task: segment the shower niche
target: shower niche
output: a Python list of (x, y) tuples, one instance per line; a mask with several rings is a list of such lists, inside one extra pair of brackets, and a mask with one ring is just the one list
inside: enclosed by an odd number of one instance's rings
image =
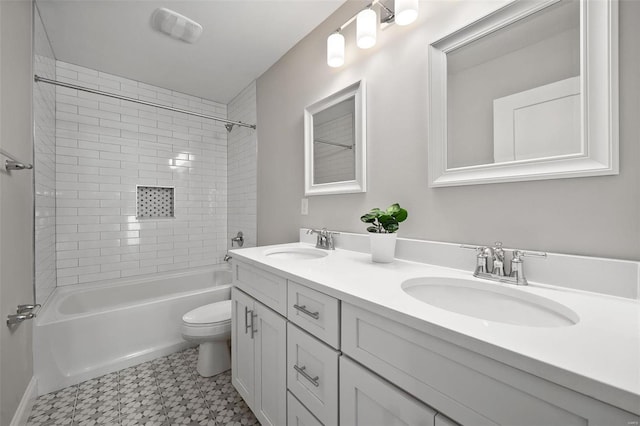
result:
[(136, 217), (139, 219), (162, 218), (175, 218), (175, 204), (174, 187), (146, 186), (137, 186), (137, 212)]

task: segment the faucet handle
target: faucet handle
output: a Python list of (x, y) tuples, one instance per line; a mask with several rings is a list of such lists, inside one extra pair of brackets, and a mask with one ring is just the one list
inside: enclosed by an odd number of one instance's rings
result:
[(339, 235), (341, 234), (338, 232), (328, 231), (327, 234), (327, 244), (329, 249), (331, 250), (335, 250), (335, 243), (334, 236)]
[(542, 257), (546, 258), (548, 253), (540, 252), (519, 250), (515, 249), (517, 250), (513, 250), (511, 262), (511, 266), (510, 277), (516, 278), (516, 285), (527, 285), (528, 283), (524, 273), (524, 266), (523, 257), (528, 256)]
[(547, 253), (545, 252), (531, 251), (514, 249), (512, 254), (513, 258), (517, 258), (516, 257), (520, 260), (522, 260), (521, 258), (526, 256), (527, 257), (540, 257), (547, 258)]

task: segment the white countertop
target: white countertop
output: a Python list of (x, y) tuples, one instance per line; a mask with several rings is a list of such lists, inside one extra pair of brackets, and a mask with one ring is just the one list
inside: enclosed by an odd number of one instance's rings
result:
[(506, 286), (551, 299), (573, 310), (581, 318), (577, 324), (565, 327), (527, 327), (488, 321), (450, 312), (422, 302), (410, 296), (402, 290), (401, 283), (407, 279), (425, 276), (435, 276), (473, 279), (472, 272), (407, 261), (397, 260), (389, 264), (372, 264), (369, 254), (339, 249), (332, 251), (324, 258), (292, 261), (265, 256), (265, 252), (276, 247), (314, 247), (304, 243), (287, 244), (231, 250), (235, 259), (256, 265), (357, 306), (364, 308), (524, 371), (631, 412), (640, 415), (640, 301), (533, 283), (523, 287), (486, 281), (486, 286)]

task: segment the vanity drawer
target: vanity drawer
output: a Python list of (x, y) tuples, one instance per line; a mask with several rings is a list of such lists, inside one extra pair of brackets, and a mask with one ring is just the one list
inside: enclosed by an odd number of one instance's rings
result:
[(339, 349), (340, 340), (339, 337), (339, 319), (340, 301), (337, 299), (289, 280), (288, 285), (288, 301), (287, 318), (294, 323), (336, 349)]
[(287, 386), (290, 392), (298, 398), (321, 423), (327, 426), (338, 424), (338, 366), (340, 353), (300, 329), (291, 323), (287, 323)]
[(316, 419), (307, 408), (288, 391), (287, 394), (287, 426), (323, 426), (321, 422)]
[(234, 285), (241, 289), (258, 300), (262, 303), (284, 316), (286, 316), (287, 284), (286, 279), (244, 263), (236, 261), (233, 268), (234, 276)]

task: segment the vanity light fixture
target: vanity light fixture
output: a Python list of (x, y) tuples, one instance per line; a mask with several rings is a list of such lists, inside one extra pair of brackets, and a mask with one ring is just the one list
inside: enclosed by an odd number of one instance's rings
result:
[(343, 35), (339, 32), (335, 32), (328, 37), (327, 42), (327, 62), (330, 67), (339, 67), (344, 64), (345, 56), (345, 39)]
[[(333, 33), (327, 38), (327, 64), (331, 67), (339, 67), (345, 64), (345, 40), (342, 34), (342, 30), (356, 20), (356, 43), (359, 48), (366, 49), (373, 47), (376, 43), (378, 26), (386, 26), (396, 23), (399, 25), (408, 25), (416, 20), (418, 16), (419, 0), (395, 0), (395, 12), (383, 4), (381, 0), (374, 0), (368, 6), (353, 16), (342, 25)], [(379, 13), (373, 8), (377, 5)]]
[(408, 25), (412, 23), (417, 19), (419, 10), (419, 0), (395, 0), (395, 21), (398, 25), (403, 26)]
[(356, 25), (356, 30), (357, 34), (356, 39), (357, 46), (362, 49), (367, 49), (372, 47), (376, 44), (377, 28), (377, 14), (373, 9), (369, 8), (361, 11), (357, 14)]

